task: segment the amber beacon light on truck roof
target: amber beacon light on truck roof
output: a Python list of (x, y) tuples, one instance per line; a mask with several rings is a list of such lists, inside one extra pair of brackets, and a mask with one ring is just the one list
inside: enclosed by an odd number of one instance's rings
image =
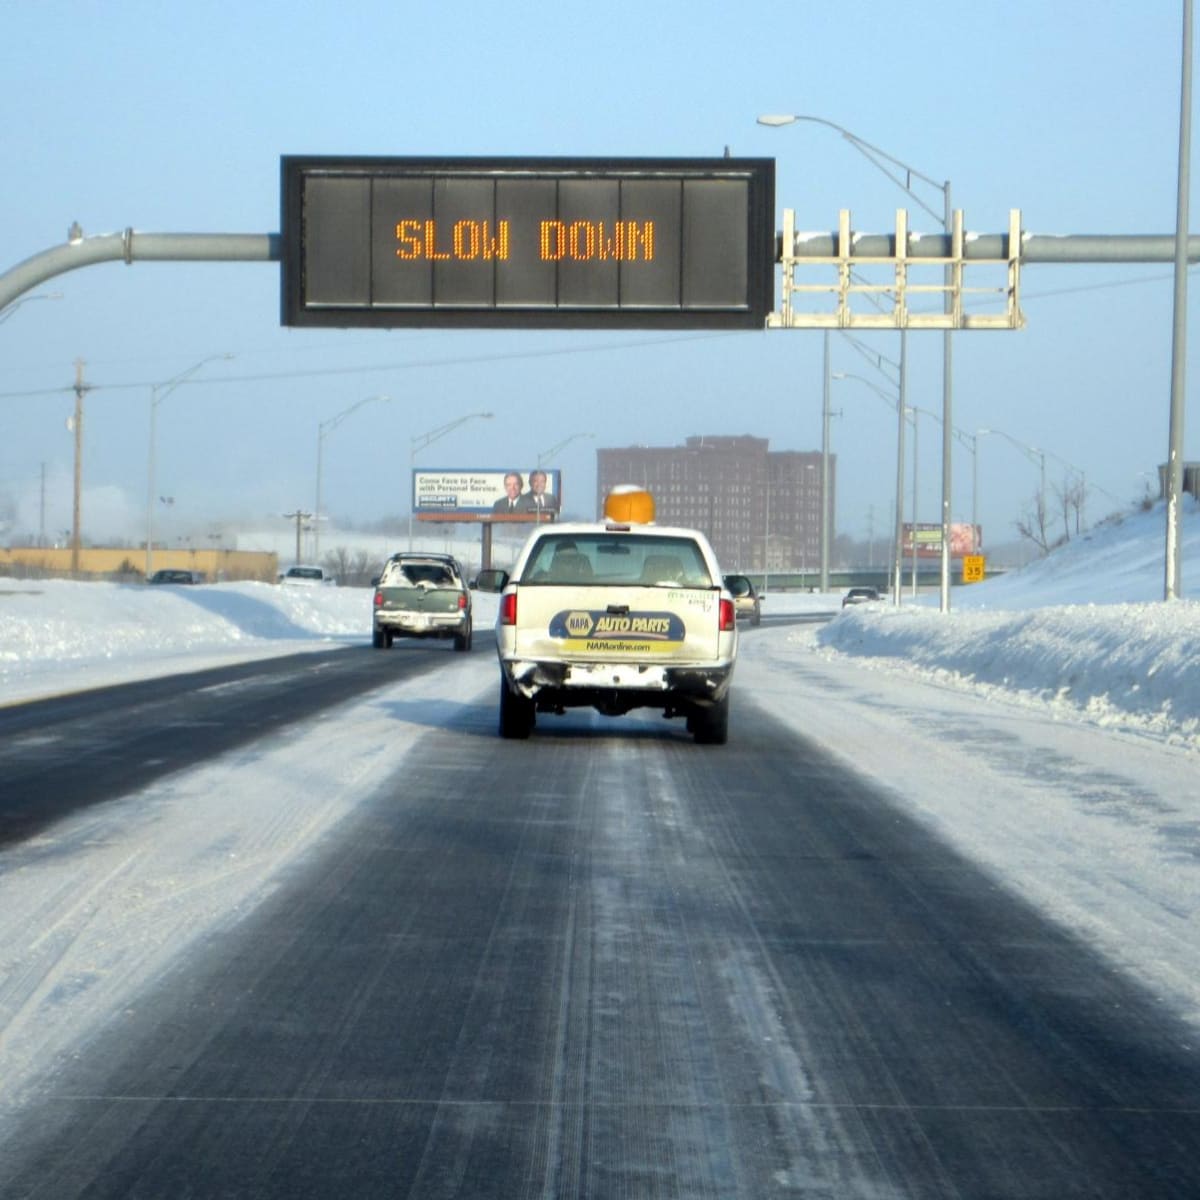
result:
[(604, 502), (604, 517), (607, 523), (629, 526), (635, 524), (652, 524), (655, 520), (655, 504), (653, 496), (648, 490), (632, 485), (617, 485), (607, 495)]

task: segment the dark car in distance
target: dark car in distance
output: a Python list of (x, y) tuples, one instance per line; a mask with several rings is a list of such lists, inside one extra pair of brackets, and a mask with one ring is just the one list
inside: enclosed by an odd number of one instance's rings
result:
[(842, 601), (842, 607), (880, 601), (881, 597), (879, 590), (873, 587), (853, 587), (848, 590)]
[(180, 569), (161, 569), (156, 571), (148, 578), (147, 583), (153, 585), (190, 585), (203, 582), (203, 575), (198, 572)]

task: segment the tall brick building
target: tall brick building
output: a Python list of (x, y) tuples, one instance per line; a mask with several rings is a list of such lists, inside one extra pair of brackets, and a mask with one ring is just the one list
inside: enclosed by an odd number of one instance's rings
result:
[[(603, 497), (617, 484), (636, 484), (648, 488), (655, 496), (658, 523), (698, 528), (708, 536), (724, 569), (762, 571), (764, 564), (764, 541), (767, 546), (766, 567), (770, 571), (816, 569), (820, 561), (821, 457), (819, 452), (769, 451), (768, 439), (749, 436), (692, 436), (680, 447), (629, 447), (597, 450), (597, 512), (602, 511)], [(836, 528), (833, 511), (835, 456), (830, 457), (830, 528)]]

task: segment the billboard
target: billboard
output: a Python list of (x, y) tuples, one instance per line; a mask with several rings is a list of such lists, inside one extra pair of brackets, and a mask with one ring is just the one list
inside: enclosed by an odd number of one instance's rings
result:
[[(915, 550), (917, 557), (940, 557), (942, 552), (942, 525), (929, 523), (903, 523), (902, 551), (904, 555), (911, 556)], [(982, 546), (982, 527), (968, 523), (950, 523), (950, 554), (952, 558), (960, 558), (977, 553)]]
[(774, 301), (774, 159), (410, 158), (287, 157), (282, 157), (282, 324), (289, 325), (355, 326), (763, 328)]
[(527, 522), (552, 521), (558, 518), (562, 497), (561, 472), (556, 469), (536, 467), (528, 471), (513, 469), (413, 469), (412, 474), (412, 510), (417, 520)]

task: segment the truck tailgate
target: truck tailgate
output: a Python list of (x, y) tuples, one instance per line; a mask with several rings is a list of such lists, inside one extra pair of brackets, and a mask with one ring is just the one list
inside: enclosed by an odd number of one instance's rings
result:
[(385, 609), (400, 609), (417, 612), (436, 613), (457, 612), (459, 608), (459, 598), (462, 593), (456, 587), (434, 588), (384, 586), (379, 589), (383, 602), (378, 606)]
[(538, 585), (518, 587), (515, 655), (520, 658), (588, 661), (690, 663), (713, 662), (719, 658), (719, 590), (711, 588), (639, 587), (586, 588), (582, 595), (579, 587)]

